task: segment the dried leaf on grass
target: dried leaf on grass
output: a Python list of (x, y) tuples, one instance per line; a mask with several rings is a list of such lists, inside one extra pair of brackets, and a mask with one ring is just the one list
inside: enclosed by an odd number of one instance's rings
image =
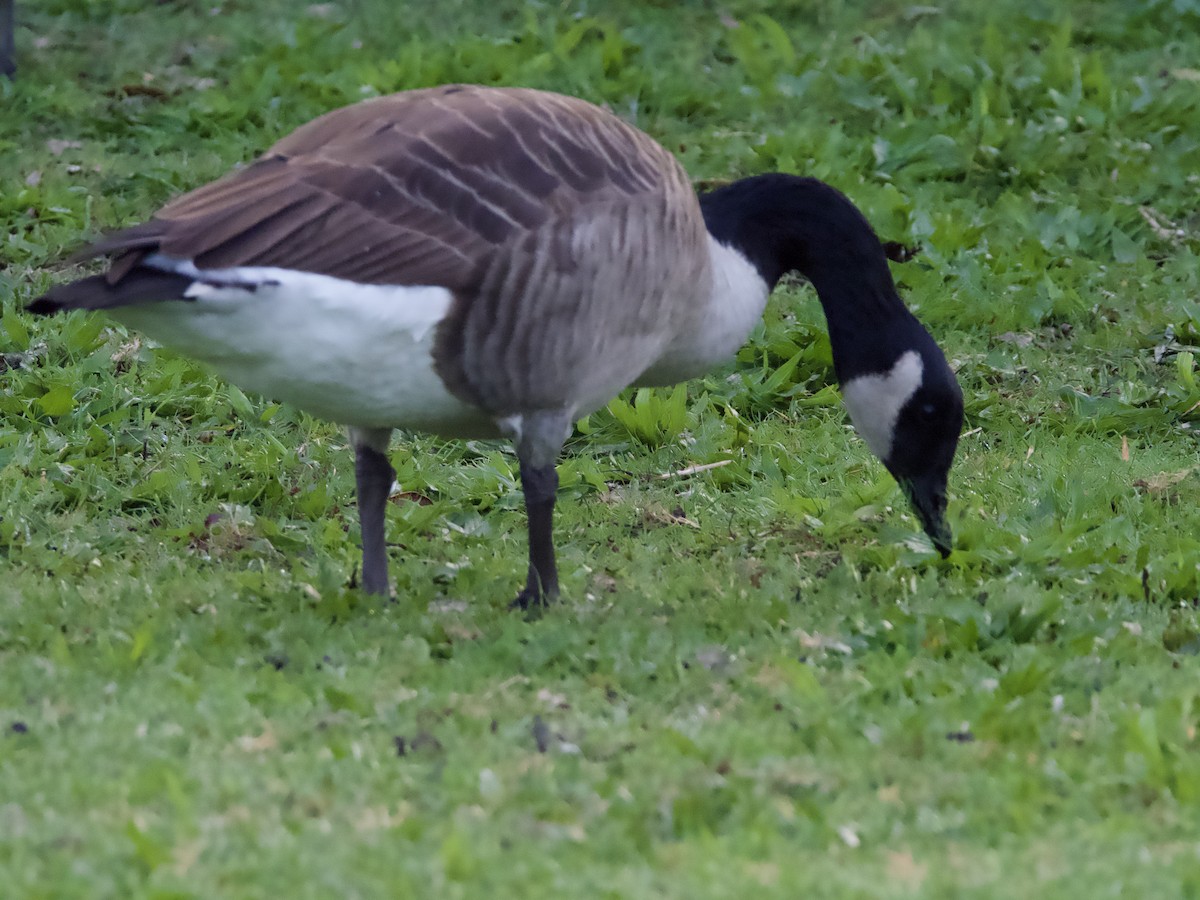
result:
[(1164, 472), (1142, 479), (1138, 479), (1133, 482), (1133, 486), (1154, 496), (1160, 495), (1168, 492), (1176, 485), (1187, 479), (1196, 470), (1196, 466), (1185, 469), (1173, 472)]

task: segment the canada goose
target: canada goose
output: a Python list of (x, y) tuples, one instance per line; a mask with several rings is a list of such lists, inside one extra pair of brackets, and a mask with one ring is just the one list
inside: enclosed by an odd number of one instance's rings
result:
[(897, 295), (880, 242), (861, 213), (840, 192), (817, 180), (778, 173), (748, 178), (697, 198), (679, 162), (652, 139), (614, 115), (579, 99), (527, 89), (445, 86), (393, 94), (330, 112), (294, 131), (251, 165), (168, 203), (153, 219), (103, 238), (77, 257), (112, 256), (107, 272), (53, 288), (28, 307), (36, 313), (99, 308), (161, 342), (206, 362), (232, 382), (348, 426), (356, 454), (356, 476), (363, 545), (362, 584), (368, 592), (388, 592), (384, 513), (394, 473), (385, 455), (392, 429), (404, 427), (452, 437), (508, 437), (515, 442), (528, 518), (529, 570), (517, 606), (553, 599), (558, 591), (552, 532), (557, 456), (576, 419), (601, 407), (628, 385), (667, 385), (697, 376), (733, 355), (762, 314), (770, 291), (785, 273), (799, 271), (815, 285), (829, 325), (836, 372), (854, 426), (903, 487), (933, 543), (948, 555), (951, 537), (944, 518), (947, 479), (962, 423), (962, 395), (941, 351)]

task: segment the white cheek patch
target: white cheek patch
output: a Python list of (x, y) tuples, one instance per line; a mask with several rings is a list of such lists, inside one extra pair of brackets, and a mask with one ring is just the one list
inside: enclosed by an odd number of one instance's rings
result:
[(910, 350), (903, 354), (887, 373), (861, 376), (852, 379), (842, 386), (843, 399), (855, 428), (871, 450), (881, 460), (886, 461), (891, 453), (896, 422), (903, 407), (922, 385), (923, 361), (918, 352)]

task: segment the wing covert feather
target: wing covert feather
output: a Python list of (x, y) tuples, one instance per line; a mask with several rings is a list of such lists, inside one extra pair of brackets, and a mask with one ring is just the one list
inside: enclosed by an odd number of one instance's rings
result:
[[(523, 89), (454, 86), (399, 93), (335, 110), (299, 128), (246, 168), (171, 201), (151, 221), (100, 240), (89, 254), (158, 252), (194, 261), (198, 267), (271, 266), (317, 272), (363, 283), (428, 284), (463, 290), (480, 278), (495, 250), (554, 219), (569, 219), (571, 214), (593, 206), (601, 190), (607, 199), (690, 189), (676, 160), (651, 139), (607, 112), (576, 98)], [(127, 260), (116, 260), (113, 273), (132, 269)]]

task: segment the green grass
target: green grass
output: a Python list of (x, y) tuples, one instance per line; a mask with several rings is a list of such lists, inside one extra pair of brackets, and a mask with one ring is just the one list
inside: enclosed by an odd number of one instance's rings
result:
[[(1200, 383), (1200, 6), (1193, 1), (946, 4), (933, 8), (894, 2), (565, 3), (293, 4), (232, 0), (221, 5), (50, 0), (18, 4), (19, 79), (0, 88), (0, 894), (16, 897), (1200, 897)], [(969, 419), (950, 487), (957, 553), (939, 562), (890, 479), (849, 429), (835, 390), (820, 310), (807, 286), (786, 287), (737, 361), (682, 390), (629, 395), (582, 424), (563, 461), (558, 532), (565, 598), (537, 622), (505, 610), (524, 572), (523, 517), (509, 448), (408, 437), (392, 453), (405, 494), (388, 509), (396, 603), (378, 603), (347, 586), (358, 557), (351, 457), (337, 428), (242, 392), (95, 316), (35, 321), (21, 307), (66, 271), (55, 261), (90, 233), (139, 220), (174, 194), (209, 180), (323, 110), (376, 93), (454, 80), (541, 86), (604, 102), (676, 151), (698, 183), (780, 168), (823, 177), (853, 196), (885, 237), (921, 247), (894, 274), (960, 374)]]

